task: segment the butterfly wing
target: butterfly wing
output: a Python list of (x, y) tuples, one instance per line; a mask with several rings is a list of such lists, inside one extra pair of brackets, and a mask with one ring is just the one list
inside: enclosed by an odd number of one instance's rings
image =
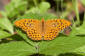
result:
[(47, 20), (45, 24), (45, 29), (44, 40), (53, 40), (57, 35), (58, 37), (59, 32), (62, 30), (63, 30), (71, 25), (71, 22), (68, 21), (64, 19), (55, 19), (53, 20)]
[(41, 31), (41, 24), (39, 20), (33, 19), (22, 19), (15, 22), (15, 24), (16, 26), (22, 29), (22, 30), (26, 32), (30, 39), (35, 40), (42, 40)]

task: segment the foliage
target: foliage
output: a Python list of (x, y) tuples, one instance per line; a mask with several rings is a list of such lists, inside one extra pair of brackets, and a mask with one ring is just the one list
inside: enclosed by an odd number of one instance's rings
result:
[(0, 13), (3, 15), (3, 18), (0, 19), (0, 27), (3, 29), (8, 30), (12, 35), (13, 33), (13, 27), (11, 23), (8, 19), (5, 13), (3, 12)]
[(85, 0), (81, 0), (82, 4), (85, 5)]
[[(27, 0), (12, 0), (9, 4), (5, 6), (5, 11), (1, 11), (0, 14), (1, 12), (2, 17), (0, 17), (0, 40), (2, 40), (4, 38), (10, 38), (8, 37), (12, 38), (12, 41), (8, 40), (6, 40), (10, 42), (7, 42), (1, 41), (0, 46), (0, 55), (3, 56), (24, 56), (36, 54), (39, 53), (37, 54), (42, 54), (43, 56), (43, 54), (47, 56), (47, 55), (50, 56), (48, 55), (53, 56), (61, 56), (68, 55), (65, 53), (71, 53), (67, 56), (70, 56), (72, 53), (72, 55), (76, 55), (77, 56), (77, 53), (80, 56), (81, 56), (85, 55), (85, 29), (84, 31), (85, 27), (85, 13), (84, 16), (84, 20), (82, 21), (83, 23), (84, 24), (80, 25), (79, 15), (79, 12), (77, 6), (78, 6), (77, 1), (78, 0), (73, 0), (72, 3), (74, 8), (70, 10), (68, 9), (60, 15), (63, 15), (64, 18), (66, 18), (70, 11), (71, 13), (73, 9), (74, 10), (76, 15), (77, 20), (76, 21), (75, 23), (73, 19), (72, 22), (73, 20), (71, 28), (72, 29), (69, 35), (70, 36), (68, 36), (61, 34), (53, 40), (51, 41), (36, 41), (38, 42), (30, 40), (26, 34), (27, 33), (25, 33), (20, 29), (15, 27), (14, 23), (17, 19), (18, 20), (26, 18), (39, 19), (40, 21), (43, 17), (45, 20), (50, 19), (57, 19), (58, 17), (53, 14), (48, 12), (49, 8), (50, 10), (51, 5), (50, 3), (44, 0), (40, 2), (37, 1), (39, 0), (32, 0), (34, 1), (30, 0), (29, 1)], [(13, 37), (17, 39), (20, 39), (18, 40), (14, 40)], [(83, 1), (85, 0), (82, 0), (82, 3), (85, 4)], [(56, 3), (59, 1), (55, 1)], [(75, 25), (79, 25), (79, 26), (77, 26)], [(31, 3), (32, 2), (34, 3)], [(21, 39), (23, 40), (20, 40)]]
[(11, 18), (17, 16), (19, 16), (19, 14), (24, 12), (26, 10), (27, 6), (27, 2), (22, 0), (19, 0), (15, 1), (17, 0), (13, 0), (10, 2), (11, 3), (6, 6), (5, 7), (7, 16), (9, 16)]

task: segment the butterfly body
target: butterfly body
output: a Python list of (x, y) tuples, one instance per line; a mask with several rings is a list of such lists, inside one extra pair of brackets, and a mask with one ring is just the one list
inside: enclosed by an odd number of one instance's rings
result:
[(53, 40), (53, 39), (57, 37), (55, 36), (58, 36), (60, 31), (61, 31), (70, 26), (71, 24), (72, 23), (64, 19), (56, 19), (44, 21), (46, 20), (42, 19), (41, 21), (36, 19), (22, 19), (17, 21), (16, 20), (15, 25), (20, 28), (24, 31), (26, 32), (30, 39), (35, 40)]

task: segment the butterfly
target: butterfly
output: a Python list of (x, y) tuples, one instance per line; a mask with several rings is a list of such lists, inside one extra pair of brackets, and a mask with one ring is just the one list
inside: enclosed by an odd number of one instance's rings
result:
[(41, 40), (52, 40), (56, 38), (59, 34), (59, 32), (60, 32), (71, 25), (71, 22), (67, 20), (63, 19), (56, 19), (46, 20), (46, 22), (43, 18), (41, 21), (37, 19), (20, 19), (22, 20), (15, 21), (15, 23), (14, 24), (18, 27), (20, 28), (27, 33), (27, 37), (28, 35), (30, 39), (33, 40), (38, 40), (36, 41)]

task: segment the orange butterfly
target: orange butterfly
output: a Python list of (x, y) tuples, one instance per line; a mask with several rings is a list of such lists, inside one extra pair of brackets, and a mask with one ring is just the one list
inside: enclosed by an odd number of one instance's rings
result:
[(55, 36), (59, 36), (58, 35), (61, 30), (63, 30), (71, 25), (71, 22), (64, 19), (56, 19), (44, 21), (44, 19), (40, 20), (42, 21), (35, 19), (22, 19), (17, 21), (16, 20), (15, 25), (20, 28), (24, 31), (26, 32), (30, 39), (35, 40), (53, 40), (53, 39), (57, 37)]

